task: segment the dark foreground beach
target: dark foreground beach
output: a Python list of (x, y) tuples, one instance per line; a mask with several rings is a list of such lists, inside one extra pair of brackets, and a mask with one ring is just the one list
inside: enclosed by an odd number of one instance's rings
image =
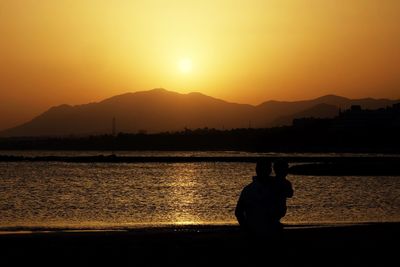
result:
[(11, 233), (0, 235), (1, 255), (2, 266), (13, 266), (19, 264), (25, 264), (43, 266), (57, 266), (61, 265), (80, 266), (106, 265), (113, 266), (251, 266), (258, 262), (263, 263), (259, 266), (396, 266), (399, 262), (398, 252), (400, 233), (400, 223), (369, 224), (333, 226), (289, 226), (285, 228), (284, 240), (278, 244), (263, 243), (253, 246), (245, 235), (235, 226), (188, 226), (164, 228), (152, 228), (121, 231), (67, 231), (24, 233)]

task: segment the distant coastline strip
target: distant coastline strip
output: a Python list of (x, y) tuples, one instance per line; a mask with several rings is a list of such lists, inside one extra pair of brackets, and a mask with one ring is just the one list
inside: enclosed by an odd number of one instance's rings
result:
[(280, 159), (284, 159), (290, 163), (308, 163), (312, 162), (327, 163), (375, 163), (379, 162), (384, 163), (400, 163), (400, 156), (388, 156), (384, 157), (372, 156), (359, 157), (349, 156), (282, 156), (279, 157), (275, 156), (125, 156), (107, 155), (85, 156), (33, 156), (35, 157), (23, 156), (0, 155), (0, 162), (61, 162), (84, 163), (98, 162), (121, 163), (126, 163), (167, 162), (175, 163), (208, 162), (245, 162), (254, 163), (261, 159), (273, 161)]
[(286, 156), (281, 157), (269, 156), (250, 156), (246, 157), (236, 156), (232, 157), (210, 156), (209, 157), (199, 156), (186, 157), (182, 156), (123, 156), (109, 155), (87, 156), (40, 156), (36, 157), (16, 156), (10, 156), (4, 155), (0, 157), (0, 162), (54, 162), (77, 163), (208, 163), (254, 163), (262, 159), (272, 161), (283, 158), (290, 163), (295, 163), (290, 168), (289, 173), (296, 175), (336, 176), (350, 176), (400, 176), (400, 157), (392, 156), (379, 157), (377, 156), (351, 157), (328, 156), (323, 157), (307, 156)]

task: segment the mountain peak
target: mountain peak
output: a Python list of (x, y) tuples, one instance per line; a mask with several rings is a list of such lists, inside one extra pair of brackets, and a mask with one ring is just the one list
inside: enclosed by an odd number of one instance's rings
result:
[(163, 88), (159, 87), (161, 88), (155, 88), (148, 90), (151, 91), (158, 91), (162, 92), (169, 91), (167, 89)]
[(154, 95), (173, 94), (179, 94), (172, 91), (169, 91), (163, 88), (154, 88), (154, 89), (142, 91), (130, 92), (125, 93), (118, 95), (113, 96), (102, 101), (99, 103), (111, 103), (123, 101), (129, 101), (129, 99), (131, 99), (141, 95)]
[(315, 99), (316, 100), (331, 100), (329, 101), (336, 100), (349, 100), (348, 98), (332, 94), (329, 94), (322, 96)]

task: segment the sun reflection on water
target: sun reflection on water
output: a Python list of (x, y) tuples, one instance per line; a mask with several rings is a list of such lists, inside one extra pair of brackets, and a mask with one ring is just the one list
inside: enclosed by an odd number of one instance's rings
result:
[(167, 216), (170, 222), (178, 225), (191, 224), (197, 224), (201, 222), (200, 218), (197, 217), (194, 213), (193, 204), (198, 193), (199, 187), (197, 184), (198, 182), (198, 173), (199, 173), (194, 164), (186, 164), (183, 168), (179, 165), (173, 164), (169, 170), (167, 174), (171, 179), (169, 185), (170, 189), (168, 198), (169, 205), (172, 207)]

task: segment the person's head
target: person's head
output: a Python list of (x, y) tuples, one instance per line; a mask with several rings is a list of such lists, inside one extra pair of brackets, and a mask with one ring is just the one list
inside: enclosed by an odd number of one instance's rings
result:
[(267, 160), (258, 160), (256, 164), (256, 173), (258, 177), (263, 177), (270, 176), (272, 169), (271, 162)]
[(283, 160), (284, 159), (280, 159), (276, 161), (275, 160), (273, 168), (276, 176), (279, 177), (286, 177), (288, 173), (289, 167), (287, 161)]

